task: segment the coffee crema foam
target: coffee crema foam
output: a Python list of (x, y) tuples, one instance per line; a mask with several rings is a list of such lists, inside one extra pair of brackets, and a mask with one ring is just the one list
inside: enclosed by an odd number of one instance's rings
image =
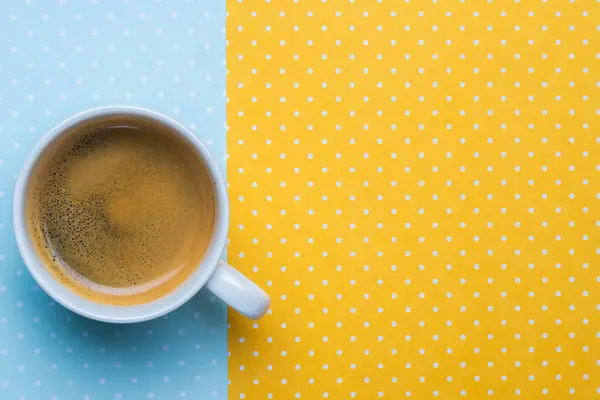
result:
[(215, 215), (214, 192), (205, 168), (191, 149), (180, 140), (152, 127), (129, 125), (115, 125), (74, 132), (64, 141), (57, 143), (36, 169), (28, 198), (28, 216), (31, 230), (39, 252), (53, 274), (72, 289), (96, 301), (120, 305), (144, 303), (162, 297), (182, 282), (196, 268), (208, 246), (213, 232)]

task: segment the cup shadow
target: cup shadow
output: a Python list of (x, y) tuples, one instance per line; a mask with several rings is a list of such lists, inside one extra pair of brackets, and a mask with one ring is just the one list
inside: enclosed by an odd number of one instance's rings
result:
[[(110, 384), (117, 388), (130, 390), (132, 385), (140, 389), (152, 390), (170, 398), (172, 394), (169, 390), (207, 386), (205, 382), (220, 382), (223, 374), (219, 361), (224, 359), (227, 351), (227, 321), (226, 306), (207, 291), (203, 290), (177, 310), (155, 320), (131, 324), (114, 324), (95, 321), (78, 315), (54, 302), (45, 292), (39, 288), (28, 274), (24, 273), (12, 286), (14, 299), (28, 299), (21, 309), (18, 330), (26, 334), (33, 347), (41, 349), (41, 354), (32, 359), (31, 371), (48, 371), (48, 365), (54, 366), (50, 372), (53, 381), (66, 383), (65, 391), (73, 387), (86, 388), (100, 384)], [(31, 348), (22, 347), (12, 352), (18, 354), (31, 352)]]

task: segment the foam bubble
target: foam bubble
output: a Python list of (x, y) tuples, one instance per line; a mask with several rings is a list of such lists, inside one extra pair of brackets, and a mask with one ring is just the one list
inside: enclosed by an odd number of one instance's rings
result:
[(91, 290), (116, 295), (130, 295), (155, 288), (187, 268), (196, 266), (209, 243), (214, 221), (214, 202), (212, 189), (206, 173), (199, 173), (198, 162), (190, 149), (173, 139), (140, 127), (120, 125), (75, 133), (67, 142), (61, 143), (37, 174), (33, 194), (35, 212), (31, 213), (34, 232), (55, 269), (67, 279), (75, 280)]

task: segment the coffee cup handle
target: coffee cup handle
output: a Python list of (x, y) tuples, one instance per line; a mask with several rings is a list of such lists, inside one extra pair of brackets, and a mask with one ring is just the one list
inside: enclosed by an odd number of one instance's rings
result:
[(215, 295), (221, 299), (231, 307), (242, 314), (254, 320), (261, 318), (267, 311), (270, 305), (270, 298), (268, 294), (252, 281), (233, 267), (223, 261), (219, 261), (217, 268), (207, 283), (207, 288)]

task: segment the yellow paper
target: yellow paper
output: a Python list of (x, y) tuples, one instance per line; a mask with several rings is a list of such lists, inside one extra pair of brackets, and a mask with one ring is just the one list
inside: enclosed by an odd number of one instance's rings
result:
[(232, 1), (228, 1), (228, 170), (232, 215), (229, 261), (265, 287), (273, 297), (272, 313), (256, 323), (230, 313), (230, 399), (341, 399), (458, 398), (591, 399), (600, 394), (600, 268), (598, 263), (599, 177), (599, 6), (594, 0), (560, 1), (346, 1)]

